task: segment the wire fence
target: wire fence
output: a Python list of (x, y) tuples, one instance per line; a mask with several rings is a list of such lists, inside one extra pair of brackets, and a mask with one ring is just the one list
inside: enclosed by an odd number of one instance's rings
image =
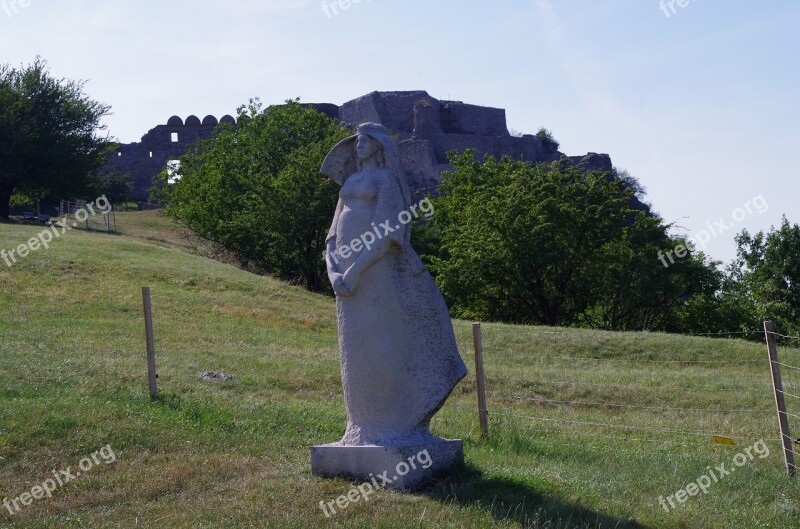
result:
[(73, 201), (62, 200), (58, 209), (59, 217), (55, 222), (69, 229), (83, 229), (97, 231), (116, 232), (116, 225), (115, 212), (110, 206), (105, 209), (95, 208), (93, 203), (88, 203), (84, 201), (71, 202)]
[[(479, 342), (487, 344), (485, 356), (487, 408), (492, 435), (503, 436), (516, 429), (536, 440), (537, 444), (553, 442), (562, 444), (572, 439), (596, 445), (602, 441), (613, 444), (608, 449), (637, 452), (682, 447), (698, 450), (721, 445), (738, 445), (760, 441), (780, 444), (786, 437), (796, 446), (800, 440), (785, 436), (778, 427), (776, 417), (783, 416), (797, 426), (800, 422), (800, 390), (787, 391), (799, 386), (794, 372), (800, 369), (800, 357), (795, 350), (779, 361), (753, 356), (752, 341), (747, 348), (718, 346), (712, 351), (691, 351), (690, 358), (680, 359), (674, 350), (658, 351), (653, 348), (659, 339), (651, 334), (639, 334), (649, 338), (642, 346), (616, 355), (594, 344), (573, 344), (576, 355), (564, 354), (563, 343), (552, 345), (544, 334), (525, 330), (522, 336), (511, 336), (512, 329), (488, 326)], [(770, 379), (770, 361), (787, 372), (781, 394), (791, 399), (786, 411), (775, 410), (775, 390)], [(743, 336), (757, 333), (795, 340), (800, 338), (765, 331), (736, 331), (723, 333), (704, 333), (698, 336)], [(528, 345), (509, 354), (510, 348), (526, 341)]]
[[(784, 416), (796, 433), (800, 420), (800, 380), (800, 350), (789, 350), (774, 364), (785, 371), (786, 379), (778, 393), (787, 398), (787, 410), (776, 412), (768, 360), (754, 356), (752, 342), (713, 345), (702, 343), (677, 352), (671, 337), (643, 333), (622, 336), (631, 346), (616, 352), (617, 341), (607, 347), (592, 341), (599, 337), (591, 335), (567, 349), (563, 340), (554, 342), (552, 336), (564, 331), (542, 331), (506, 326), (485, 327), (487, 408), (491, 429), (505, 433), (513, 430), (536, 440), (537, 445), (561, 445), (565, 442), (593, 443), (618, 452), (669, 451), (670, 457), (681, 454), (678, 448), (696, 453), (721, 444), (739, 444), (762, 440), (777, 444), (788, 438), (795, 447), (799, 441), (782, 434), (776, 424), (776, 416)], [(0, 363), (0, 378), (36, 386), (55, 386), (71, 392), (120, 391), (145, 399), (149, 391), (143, 341), (141, 350), (88, 353), (72, 359), (55, 353), (31, 356), (30, 362)], [(159, 383), (169, 392), (195, 381), (201, 368), (159, 353), (158, 360)], [(469, 392), (460, 392), (445, 409), (463, 418), (474, 417), (475, 407), (467, 403)], [(471, 350), (471, 339), (461, 328), (458, 345), (463, 352)], [(249, 352), (235, 353), (228, 361), (241, 361)], [(325, 358), (327, 368), (338, 369), (335, 358)], [(771, 333), (777, 337), (800, 341), (800, 338)], [(306, 386), (299, 385), (296, 392), (307, 393)], [(466, 385), (469, 389), (475, 381), (467, 379)], [(215, 364), (224, 368), (225, 358)], [(739, 331), (725, 334), (742, 335)]]

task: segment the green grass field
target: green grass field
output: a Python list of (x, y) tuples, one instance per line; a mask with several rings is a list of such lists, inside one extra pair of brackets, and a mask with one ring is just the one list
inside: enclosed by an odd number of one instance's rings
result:
[[(327, 519), (318, 504), (349, 492), (352, 482), (314, 478), (310, 473), (309, 446), (339, 440), (345, 423), (336, 344), (336, 324), (333, 300), (193, 254), (170, 223), (154, 212), (117, 214), (118, 235), (72, 231), (10, 268), (0, 263), (0, 498), (16, 498), (103, 447), (111, 446), (117, 462), (99, 465), (14, 514), (0, 509), (0, 527), (201, 528), (316, 527), (365, 528), (460, 527), (793, 528), (800, 526), (800, 484), (784, 474), (765, 347), (751, 342), (678, 336), (483, 324), (491, 438), (479, 439), (473, 372), (461, 383), (431, 426), (437, 435), (464, 439), (468, 467), (415, 494), (381, 491)], [(770, 456), (755, 458), (667, 513), (658, 503), (720, 464), (732, 469), (734, 456), (764, 437)], [(151, 286), (161, 399), (148, 400), (140, 287)], [(0, 249), (12, 249), (43, 228), (0, 223)], [(473, 371), (470, 322), (454, 324), (462, 354)], [(800, 371), (784, 367), (786, 391), (800, 396)], [(214, 369), (238, 377), (230, 382), (203, 381), (196, 374)], [(781, 362), (800, 366), (800, 350), (780, 347)], [(712, 444), (710, 434), (735, 436), (737, 447)], [(800, 398), (786, 397), (790, 412), (800, 415)], [(800, 421), (792, 420), (795, 436), (800, 437)]]

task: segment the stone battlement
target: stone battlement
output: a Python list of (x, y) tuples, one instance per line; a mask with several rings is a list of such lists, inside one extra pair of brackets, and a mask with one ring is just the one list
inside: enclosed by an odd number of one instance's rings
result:
[[(384, 125), (396, 135), (404, 168), (408, 176), (411, 189), (418, 194), (433, 190), (438, 186), (442, 173), (452, 169), (445, 154), (452, 150), (461, 151), (474, 148), (479, 159), (488, 155), (498, 158), (505, 156), (532, 162), (548, 162), (564, 158), (569, 164), (580, 165), (587, 170), (612, 170), (612, 164), (609, 155), (592, 153), (582, 156), (568, 157), (557, 151), (548, 151), (542, 141), (534, 135), (512, 136), (508, 131), (505, 110), (468, 104), (460, 101), (437, 100), (425, 91), (413, 91), (373, 92), (339, 105), (328, 103), (313, 103), (303, 104), (345, 124), (353, 129), (363, 122), (376, 122)], [(165, 125), (158, 125), (143, 136), (140, 142), (120, 145), (117, 153), (109, 159), (109, 165), (132, 175), (135, 200), (145, 201), (154, 176), (164, 168), (168, 161), (178, 159), (198, 141), (211, 138), (214, 128), (221, 124), (235, 125), (236, 120), (229, 114), (218, 120), (210, 114), (202, 120), (193, 115), (184, 120), (178, 116), (171, 117)]]
[(207, 116), (201, 121), (197, 116), (191, 115), (184, 120), (178, 116), (171, 116), (165, 125), (158, 125), (146, 133), (139, 142), (119, 145), (116, 153), (109, 158), (107, 165), (123, 172), (131, 174), (134, 191), (134, 200), (147, 202), (148, 198), (148, 190), (152, 186), (154, 177), (166, 166), (169, 161), (178, 159), (188, 151), (197, 141), (211, 138), (214, 129), (220, 124), (236, 124), (236, 120), (231, 115), (226, 115), (219, 119), (212, 115)]

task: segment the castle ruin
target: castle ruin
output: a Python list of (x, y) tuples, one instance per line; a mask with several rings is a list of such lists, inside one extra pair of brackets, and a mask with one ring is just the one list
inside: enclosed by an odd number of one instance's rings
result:
[(214, 116), (208, 115), (201, 121), (197, 116), (191, 115), (184, 121), (178, 116), (171, 117), (165, 125), (158, 125), (142, 137), (140, 142), (119, 145), (117, 152), (111, 155), (106, 166), (131, 175), (134, 201), (147, 202), (149, 198), (149, 190), (153, 183), (153, 178), (167, 166), (168, 162), (180, 159), (197, 141), (211, 138), (214, 130), (221, 123), (235, 124), (236, 120), (228, 114), (219, 120)]
[[(505, 110), (468, 104), (458, 101), (437, 100), (424, 91), (380, 92), (376, 91), (338, 106), (330, 103), (303, 104), (353, 128), (363, 122), (370, 121), (383, 124), (396, 135), (402, 160), (412, 191), (422, 193), (436, 188), (444, 171), (452, 170), (445, 154), (453, 149), (461, 152), (474, 148), (479, 159), (489, 155), (499, 158), (506, 156), (530, 162), (549, 162), (565, 158), (569, 165), (579, 165), (587, 170), (612, 171), (612, 164), (609, 155), (592, 153), (569, 157), (560, 152), (548, 149), (541, 139), (533, 135), (512, 136), (507, 129)], [(147, 133), (140, 142), (122, 145), (109, 161), (110, 166), (130, 174), (133, 181), (135, 201), (146, 201), (154, 177), (172, 160), (177, 160), (199, 140), (210, 138), (216, 126), (221, 123), (235, 124), (235, 119), (227, 114), (219, 121), (212, 115), (201, 120), (195, 116), (190, 116), (184, 121), (175, 115), (164, 125), (158, 125)]]

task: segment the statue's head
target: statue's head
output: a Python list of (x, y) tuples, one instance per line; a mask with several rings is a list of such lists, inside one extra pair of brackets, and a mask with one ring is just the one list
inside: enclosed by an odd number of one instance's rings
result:
[(374, 123), (362, 123), (357, 129), (356, 134), (343, 140), (333, 148), (324, 161), (321, 172), (330, 177), (340, 185), (351, 175), (361, 170), (366, 162), (374, 161), (371, 165), (388, 168), (396, 177), (405, 179), (405, 175), (401, 165), (398, 147), (395, 140), (383, 125)]
[(358, 134), (356, 142), (356, 150), (357, 160), (361, 166), (362, 165), (370, 160), (377, 159), (376, 161), (377, 165), (382, 166), (386, 165), (383, 155), (383, 149), (379, 142), (366, 134)]
[(364, 163), (374, 159), (376, 166), (383, 167), (387, 166), (386, 157), (386, 152), (396, 148), (396, 144), (394, 140), (383, 125), (372, 123), (364, 123), (358, 127), (356, 137), (356, 145), (355, 143), (357, 165), (360, 170)]

